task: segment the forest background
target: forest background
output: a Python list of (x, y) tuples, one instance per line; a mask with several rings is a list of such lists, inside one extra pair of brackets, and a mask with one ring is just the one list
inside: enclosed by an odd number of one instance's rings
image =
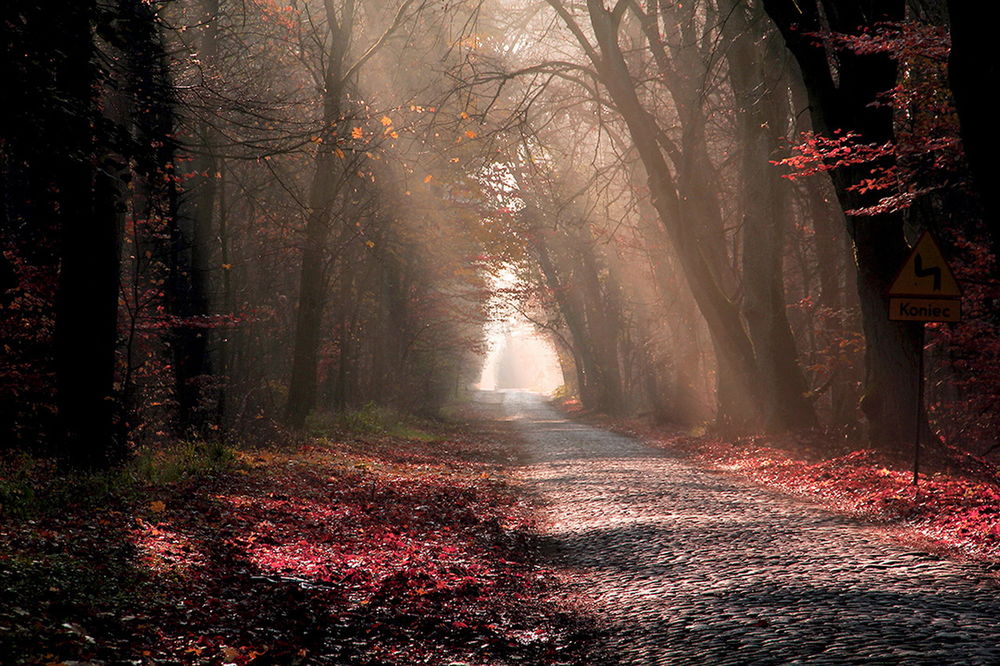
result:
[[(229, 0), (89, 0), (56, 4), (7, 3), (2, 11), (5, 88), (2, 157), (0, 436), (5, 449), (59, 459), (72, 468), (103, 468), (178, 440), (230, 443), (278, 439), (375, 404), (424, 415), (438, 414), (480, 376), (487, 325), (519, 313), (553, 344), (566, 380), (561, 394), (614, 417), (640, 414), (690, 429), (732, 435), (806, 432), (833, 452), (865, 445), (902, 458), (918, 429), (938, 450), (963, 451), (985, 470), (997, 448), (1000, 351), (996, 257), (1000, 243), (990, 165), (996, 140), (983, 95), (997, 83), (983, 16), (959, 2), (738, 0), (570, 2), (406, 0), (402, 2)], [(964, 290), (962, 323), (924, 325), (888, 320), (886, 292), (920, 232), (932, 229)], [(915, 418), (920, 354), (926, 357), (927, 413)]]

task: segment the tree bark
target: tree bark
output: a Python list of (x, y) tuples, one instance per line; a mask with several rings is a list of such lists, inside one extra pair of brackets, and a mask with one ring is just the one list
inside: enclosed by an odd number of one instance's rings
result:
[(807, 396), (807, 385), (798, 361), (797, 346), (787, 317), (783, 273), (785, 230), (789, 213), (788, 197), (790, 185), (770, 163), (785, 136), (789, 120), (788, 89), (782, 66), (771, 49), (771, 36), (762, 27), (760, 17), (748, 16), (745, 7), (733, 4), (722, 8), (728, 17), (725, 30), (732, 41), (727, 57), (736, 106), (743, 192), (743, 297), (742, 310), (753, 346), (763, 390), (769, 397), (765, 404), (765, 422), (771, 430), (816, 426), (817, 422), (814, 408)]
[(117, 178), (121, 165), (101, 150), (94, 87), (97, 75), (92, 25), (97, 10), (94, 2), (64, 2), (59, 9), (48, 8), (49, 32), (58, 36), (60, 53), (64, 55), (52, 69), (52, 86), (61, 110), (52, 115), (51, 133), (61, 138), (62, 153), (48, 156), (51, 177), (58, 190), (58, 225), (60, 232), (59, 269), (56, 301), (55, 362), (60, 455), (75, 467), (104, 467), (123, 458), (125, 442), (115, 436), (113, 391), (118, 307), (120, 221)]
[(331, 218), (341, 171), (338, 167), (335, 151), (336, 128), (340, 120), (342, 100), (345, 82), (343, 78), (344, 53), (350, 34), (353, 16), (348, 13), (339, 24), (331, 3), (327, 3), (327, 18), (330, 25), (330, 39), (327, 54), (325, 86), (323, 96), (322, 130), (319, 137), (311, 182), (302, 252), (289, 393), (284, 415), (286, 424), (293, 428), (303, 428), (306, 417), (316, 404), (317, 390), (317, 366), (326, 293), (326, 283), (324, 267), (327, 245), (331, 227)]
[[(917, 395), (917, 361), (921, 352), (921, 324), (888, 321), (887, 290), (909, 251), (904, 238), (902, 214), (895, 212), (866, 216), (852, 215), (847, 212), (873, 204), (873, 195), (848, 189), (871, 171), (869, 166), (849, 166), (832, 171), (833, 184), (847, 220), (847, 230), (853, 242), (858, 279), (857, 283), (866, 343), (865, 387), (861, 405), (869, 426), (869, 439), (873, 445), (888, 449), (903, 449), (913, 440), (917, 427), (913, 416)], [(827, 30), (818, 5), (796, 3), (791, 0), (764, 0), (764, 7), (781, 32), (799, 66), (809, 98), (814, 129), (830, 135), (835, 130), (856, 132), (864, 143), (881, 144), (893, 139), (893, 111), (884, 105), (873, 105), (879, 95), (896, 86), (897, 66), (887, 54), (860, 55), (848, 51), (838, 52), (836, 78), (824, 50), (814, 45), (812, 35)], [(849, 34), (882, 21), (901, 21), (905, 16), (905, 0), (872, 4), (864, 1), (837, 2), (822, 0), (821, 4), (831, 31)]]
[(994, 162), (1000, 150), (1000, 138), (996, 130), (994, 93), (1000, 86), (1000, 68), (992, 42), (1000, 17), (1000, 5), (991, 2), (975, 3), (968, 0), (947, 0), (952, 44), (949, 62), (949, 77), (960, 122), (963, 145), (984, 212), (986, 226), (990, 235), (994, 260), (994, 273), (1000, 274), (1000, 190), (996, 187)]

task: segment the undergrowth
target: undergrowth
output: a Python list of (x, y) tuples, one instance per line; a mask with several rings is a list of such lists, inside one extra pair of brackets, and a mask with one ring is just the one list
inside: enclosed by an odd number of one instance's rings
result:
[[(0, 517), (0, 662), (13, 664), (96, 663), (262, 664), (267, 663), (423, 664), (594, 663), (579, 652), (589, 628), (556, 611), (547, 600), (554, 578), (537, 564), (539, 546), (531, 535), (532, 509), (505, 477), (504, 461), (514, 457), (516, 447), (503, 436), (407, 418), (369, 405), (354, 413), (310, 424), (328, 436), (287, 441), (282, 446), (231, 451), (215, 443), (179, 442), (170, 448), (139, 452), (130, 463), (111, 473), (62, 476), (53, 463), (9, 456), (0, 463), (0, 486), (5, 507)], [(328, 434), (349, 427), (354, 434), (338, 439)]]
[(426, 442), (432, 442), (438, 439), (431, 429), (420, 418), (383, 405), (369, 402), (359, 408), (344, 410), (338, 413), (314, 412), (307, 418), (306, 432), (313, 437), (335, 438), (341, 436), (355, 437), (382, 436)]
[(179, 441), (169, 446), (139, 450), (122, 466), (108, 470), (88, 471), (69, 471), (60, 468), (56, 460), (35, 458), (15, 451), (0, 457), (0, 518), (30, 519), (74, 509), (103, 507), (109, 504), (131, 501), (153, 488), (222, 472), (232, 467), (236, 459), (232, 450), (221, 442)]

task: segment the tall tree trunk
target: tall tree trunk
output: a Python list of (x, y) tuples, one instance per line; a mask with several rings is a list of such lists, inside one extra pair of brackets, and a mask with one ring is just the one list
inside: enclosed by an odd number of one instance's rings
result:
[[(719, 387), (719, 426), (741, 430), (759, 425), (765, 397), (756, 388), (759, 384), (753, 348), (736, 305), (724, 294), (718, 279), (719, 268), (711, 260), (712, 252), (708, 252), (699, 241), (699, 231), (686, 216), (676, 181), (660, 148), (660, 130), (653, 118), (640, 102), (618, 40), (618, 27), (622, 15), (607, 11), (599, 0), (588, 0), (587, 5), (600, 53), (591, 48), (581, 32), (579, 36), (626, 125), (646, 171), (652, 204), (676, 251), (693, 296), (708, 326), (717, 358)], [(559, 2), (549, 1), (570, 24), (576, 24)], [(620, 3), (617, 7), (623, 12), (628, 3)]]
[[(200, 119), (195, 123), (195, 136), (191, 137), (192, 162), (191, 169), (194, 175), (185, 183), (185, 190), (177, 204), (172, 229), (173, 238), (171, 307), (178, 321), (172, 332), (173, 363), (179, 422), (182, 428), (191, 428), (198, 435), (205, 436), (209, 413), (205, 410), (202, 379), (212, 372), (209, 343), (210, 329), (204, 326), (204, 318), (212, 312), (208, 294), (209, 258), (219, 179), (216, 175), (220, 168), (215, 157), (217, 138), (210, 120)], [(201, 35), (199, 42), (199, 56), (208, 81), (214, 81), (218, 46), (219, 0), (203, 0)]]
[(294, 429), (304, 427), (306, 417), (315, 405), (317, 393), (317, 368), (327, 284), (324, 266), (331, 226), (331, 217), (342, 171), (338, 166), (335, 152), (336, 128), (340, 122), (342, 99), (345, 82), (343, 78), (344, 51), (349, 39), (353, 16), (344, 16), (339, 24), (331, 3), (327, 3), (327, 17), (330, 27), (323, 98), (322, 130), (319, 135), (310, 189), (299, 279), (299, 290), (293, 346), (293, 356), (288, 399), (285, 410), (285, 423)]
[(1000, 18), (1000, 5), (993, 2), (971, 2), (967, 0), (947, 0), (952, 44), (949, 62), (949, 77), (960, 122), (964, 150), (972, 171), (975, 186), (984, 209), (986, 226), (991, 238), (995, 272), (1000, 274), (1000, 190), (996, 187), (994, 162), (1000, 149), (1000, 138), (996, 130), (994, 93), (1000, 86), (1000, 67), (992, 41)]
[[(101, 468), (123, 457), (124, 442), (114, 436), (113, 391), (118, 306), (120, 221), (117, 177), (122, 166), (102, 151), (94, 89), (97, 79), (92, 25), (97, 9), (93, 1), (63, 2), (59, 8), (48, 7), (49, 30), (59, 43), (51, 84), (58, 103), (49, 130), (61, 140), (61, 153), (48, 156), (53, 182), (58, 188), (58, 224), (60, 231), (59, 268), (56, 304), (55, 365), (61, 456), (75, 466)], [(51, 113), (49, 109), (39, 109), (38, 113)]]
[(753, 344), (763, 391), (772, 397), (765, 404), (765, 421), (771, 429), (811, 427), (817, 424), (815, 411), (807, 396), (807, 385), (798, 360), (797, 347), (787, 316), (784, 290), (783, 261), (790, 185), (770, 163), (785, 136), (789, 115), (787, 87), (780, 64), (771, 47), (771, 37), (762, 26), (762, 17), (748, 16), (746, 8), (723, 0), (723, 11), (728, 17), (725, 30), (732, 42), (727, 56), (736, 106), (739, 145), (741, 150), (743, 187), (743, 314)]
[[(806, 178), (799, 181), (798, 193), (804, 216), (813, 227), (818, 279), (820, 285), (819, 304), (837, 314), (836, 319), (829, 319), (824, 323), (829, 337), (840, 336), (858, 327), (849, 315), (857, 305), (857, 272), (854, 265), (852, 243), (846, 232), (845, 219), (830, 181), (820, 178)], [(834, 426), (857, 428), (859, 395), (857, 387), (862, 381), (861, 373), (848, 368), (838, 359), (831, 370), (834, 374), (829, 380), (831, 408), (831, 421)], [(812, 130), (812, 125), (808, 113), (809, 99), (800, 75), (788, 76), (798, 132)]]
[[(896, 86), (897, 66), (887, 54), (857, 54), (850, 51), (838, 52), (835, 78), (827, 53), (809, 36), (827, 30), (849, 34), (882, 21), (899, 22), (905, 17), (905, 0), (892, 0), (874, 4), (863, 0), (821, 1), (828, 29), (817, 5), (796, 3), (792, 0), (764, 0), (764, 7), (781, 32), (798, 63), (809, 98), (814, 129), (829, 134), (836, 130), (857, 132), (862, 142), (880, 145), (893, 138), (893, 111), (884, 105), (873, 105), (879, 95)], [(903, 235), (903, 219), (901, 213), (893, 212), (867, 216), (847, 215), (847, 231), (853, 241), (858, 278), (857, 283), (866, 343), (865, 389), (861, 407), (868, 421), (870, 442), (878, 447), (899, 449), (913, 440), (917, 428), (913, 414), (917, 398), (917, 362), (922, 349), (922, 324), (889, 321), (886, 292), (909, 251)], [(874, 196), (848, 189), (869, 174), (870, 166), (848, 166), (831, 172), (840, 205), (846, 212), (874, 204)]]

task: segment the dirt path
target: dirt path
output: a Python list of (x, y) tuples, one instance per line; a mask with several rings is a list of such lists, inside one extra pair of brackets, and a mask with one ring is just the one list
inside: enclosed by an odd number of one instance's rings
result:
[(628, 438), (568, 421), (531, 393), (507, 392), (504, 397), (506, 415), (517, 423), (527, 448), (523, 474), (547, 502), (548, 534), (573, 593), (589, 601), (608, 631), (609, 662), (627, 664), (846, 664), (850, 663), (921, 664), (1000, 664), (1000, 588), (981, 567), (945, 561), (892, 543), (886, 533), (768, 491), (719, 477)]

